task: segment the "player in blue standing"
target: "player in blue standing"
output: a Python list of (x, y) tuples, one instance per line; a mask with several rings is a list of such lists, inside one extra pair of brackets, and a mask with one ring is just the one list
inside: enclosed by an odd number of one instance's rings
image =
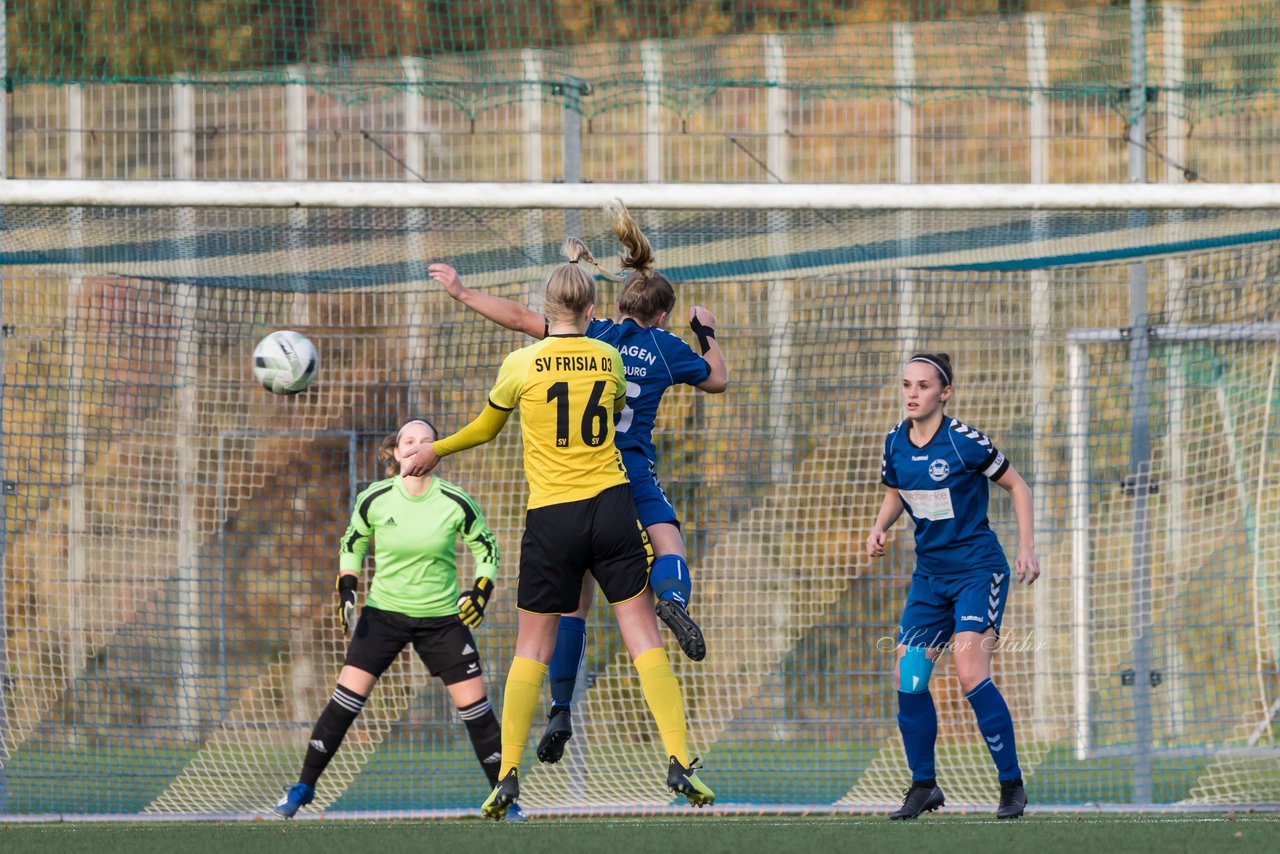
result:
[[(699, 343), (701, 356), (664, 328), (676, 303), (673, 284), (655, 268), (651, 245), (621, 201), (607, 208), (612, 229), (623, 245), (622, 264), (627, 273), (618, 298), (618, 321), (592, 319), (585, 334), (613, 345), (621, 353), (627, 382), (626, 405), (615, 421), (616, 443), (626, 467), (632, 498), (656, 554), (649, 580), (658, 599), (654, 610), (675, 636), (683, 652), (695, 662), (706, 657), (704, 634), (688, 613), (691, 581), (679, 519), (656, 476), (656, 452), (651, 435), (663, 393), (672, 386), (686, 384), (716, 395), (727, 387), (728, 368), (715, 336), (715, 315), (699, 305), (691, 308), (690, 325)], [(591, 604), (594, 584), (589, 575), (584, 578), (578, 611), (560, 617), (555, 650), (548, 669), (553, 706), (536, 753), (542, 762), (558, 763), (572, 734), (571, 703), (585, 647), (585, 618)], [(491, 321), (541, 340), (547, 336), (547, 319), (517, 302), (467, 289), (451, 265), (436, 263), (429, 267), (431, 277), (441, 283), (450, 296)], [(588, 252), (582, 259), (601, 269)]]
[(902, 391), (907, 417), (886, 436), (882, 462), (882, 479), (887, 491), (865, 546), (870, 556), (883, 556), (888, 530), (906, 509), (915, 521), (916, 564), (898, 630), (898, 722), (913, 780), (901, 806), (890, 819), (911, 819), (945, 805), (943, 792), (936, 782), (934, 761), (938, 717), (927, 686), (936, 658), (950, 640), (957, 675), (996, 766), (1001, 787), (997, 818), (1021, 817), (1027, 801), (1017, 757), (1013, 723), (1007, 704), (991, 679), (991, 662), (1009, 589), (1009, 565), (1001, 545), (988, 523), (989, 481), (1010, 493), (1020, 536), (1015, 568), (1019, 582), (1033, 583), (1041, 572), (1035, 552), (1032, 497), (1028, 485), (984, 434), (942, 411), (952, 394), (952, 366), (948, 354), (916, 354), (904, 368)]

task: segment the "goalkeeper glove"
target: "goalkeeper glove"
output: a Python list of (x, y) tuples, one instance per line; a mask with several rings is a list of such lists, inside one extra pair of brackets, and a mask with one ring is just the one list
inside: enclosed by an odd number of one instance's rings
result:
[(343, 633), (349, 638), (353, 632), (356, 620), (356, 592), (359, 578), (355, 575), (348, 573), (339, 573), (336, 582), (336, 587), (339, 599), (338, 606), (338, 616)]
[(481, 576), (476, 579), (473, 589), (461, 595), (457, 602), (460, 618), (465, 625), (473, 628), (479, 626), (483, 619), (485, 608), (493, 590), (494, 584), (491, 579)]

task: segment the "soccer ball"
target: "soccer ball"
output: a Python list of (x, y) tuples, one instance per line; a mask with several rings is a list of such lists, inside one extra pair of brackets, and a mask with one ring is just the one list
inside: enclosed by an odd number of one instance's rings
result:
[(314, 345), (303, 335), (295, 331), (283, 330), (272, 332), (260, 340), (253, 352), (253, 373), (257, 382), (272, 393), (282, 395), (293, 395), (306, 389), (314, 381), (318, 367), (318, 356)]

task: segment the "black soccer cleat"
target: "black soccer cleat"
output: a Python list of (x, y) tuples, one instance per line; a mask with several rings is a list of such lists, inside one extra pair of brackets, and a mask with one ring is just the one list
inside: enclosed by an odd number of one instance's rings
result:
[(693, 661), (702, 661), (706, 654), (705, 640), (701, 629), (691, 618), (685, 608), (678, 603), (671, 600), (659, 600), (655, 606), (655, 613), (671, 630), (685, 655)]
[(697, 758), (692, 759), (688, 767), (683, 766), (675, 756), (669, 756), (667, 786), (674, 793), (684, 795), (692, 806), (699, 808), (714, 804), (715, 794), (707, 785), (700, 780), (696, 773), (701, 764)]
[(1027, 802), (1027, 798), (1022, 778), (1001, 782), (1001, 795), (996, 814), (997, 819), (1008, 819), (1021, 817), (1024, 813)]
[(571, 720), (570, 707), (557, 707), (553, 706), (546, 728), (537, 748), (536, 755), (541, 762), (552, 764), (557, 763), (562, 758), (566, 742), (571, 739), (573, 734)]
[(891, 820), (905, 820), (914, 819), (924, 812), (932, 812), (945, 805), (944, 793), (935, 781), (915, 781), (905, 793), (903, 805), (889, 816)]
[(484, 817), (498, 821), (502, 821), (507, 815), (510, 808), (514, 806), (519, 796), (518, 773), (517, 769), (512, 768), (508, 773), (495, 787), (489, 796), (482, 805), (481, 812)]

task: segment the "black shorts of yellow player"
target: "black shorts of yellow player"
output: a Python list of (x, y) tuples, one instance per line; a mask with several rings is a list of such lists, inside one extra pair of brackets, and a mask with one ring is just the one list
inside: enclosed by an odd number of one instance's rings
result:
[(482, 673), (477, 647), (472, 633), (456, 614), (436, 617), (416, 617), (366, 606), (362, 611), (344, 661), (345, 665), (355, 667), (379, 678), (406, 647), (411, 644), (431, 675), (450, 685), (477, 677)]
[(593, 498), (535, 508), (527, 511), (525, 529), (521, 542), (517, 605), (520, 610), (540, 614), (566, 614), (577, 611), (583, 575), (590, 570), (610, 605), (615, 605), (641, 595), (647, 587), (653, 552), (647, 536), (640, 524), (627, 483), (605, 489)]

